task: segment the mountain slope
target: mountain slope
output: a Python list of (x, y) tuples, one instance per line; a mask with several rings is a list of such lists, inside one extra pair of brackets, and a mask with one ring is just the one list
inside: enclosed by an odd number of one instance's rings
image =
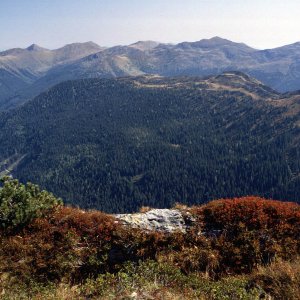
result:
[(64, 80), (92, 77), (115, 77), (128, 75), (133, 76), (144, 74), (158, 74), (164, 76), (173, 76), (192, 75), (203, 76), (221, 73), (225, 71), (239, 70), (247, 73), (257, 78), (266, 84), (280, 91), (284, 91), (300, 89), (300, 74), (299, 70), (298, 59), (300, 52), (300, 43), (270, 50), (259, 51), (240, 43), (236, 43), (216, 37), (211, 39), (190, 43), (187, 42), (174, 45), (159, 44), (155, 47), (145, 50), (136, 46), (134, 52), (131, 46), (119, 46), (107, 49), (97, 54), (86, 57), (64, 67), (53, 70), (41, 80), (45, 87), (49, 79), (56, 78), (54, 83), (58, 83)]
[[(25, 49), (12, 49), (0, 53), (0, 108), (2, 104), (4, 109), (15, 103), (24, 101), (27, 97), (26, 90), (39, 78), (46, 74), (51, 69), (56, 66), (74, 61), (90, 54), (101, 51), (101, 47), (91, 42), (86, 43), (78, 43), (67, 45), (59, 49), (53, 50), (46, 49), (34, 44)], [(28, 99), (32, 95), (28, 94)]]
[[(192, 75), (208, 75), (212, 73), (220, 73), (229, 66), (230, 60), (226, 55), (238, 61), (243, 60), (254, 50), (242, 44), (239, 44), (218, 38), (192, 43), (181, 43), (177, 45), (172, 45), (160, 44), (153, 48), (146, 51), (140, 49), (142, 47), (122, 46), (113, 47), (94, 55), (91, 55), (64, 67), (56, 69), (50, 72), (49, 77), (61, 77), (55, 81), (57, 83), (65, 79), (71, 79), (91, 77), (115, 77), (128, 75), (133, 76), (144, 74), (157, 74), (165, 76)], [(48, 76), (42, 79), (46, 83), (48, 80)]]
[(216, 198), (256, 194), (274, 198), (299, 201), (300, 157), (299, 148), (300, 134), (299, 130), (300, 94), (282, 95), (244, 74), (235, 72), (228, 72), (219, 76), (202, 79), (195, 77), (167, 78), (156, 76), (145, 76), (115, 79), (94, 79), (64, 82), (37, 97), (20, 108), (2, 114), (0, 120), (0, 156), (2, 175), (11, 170), (13, 175), (24, 181), (30, 180), (38, 183), (73, 204), (115, 212), (133, 211), (144, 205), (167, 207), (177, 201), (190, 204), (199, 203)]
[(201, 76), (216, 75), (226, 71), (241, 71), (253, 76), (272, 88), (282, 92), (300, 90), (300, 65), (299, 61), (300, 49), (300, 43), (285, 46), (273, 49), (261, 50), (254, 49), (242, 43), (237, 43), (217, 37), (201, 40), (197, 42), (184, 42), (176, 45), (159, 43), (152, 41), (140, 41), (128, 46), (118, 46), (104, 49), (93, 43), (72, 44), (56, 50), (49, 50), (33, 45), (25, 49), (12, 49), (0, 53), (0, 109), (4, 110), (15, 106), (37, 95), (43, 91), (63, 81), (85, 78), (104, 77), (135, 76), (150, 74), (166, 76)]

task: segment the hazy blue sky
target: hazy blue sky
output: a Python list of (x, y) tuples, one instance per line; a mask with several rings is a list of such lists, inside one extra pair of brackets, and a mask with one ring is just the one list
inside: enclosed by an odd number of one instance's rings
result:
[(160, 0), (5, 0), (0, 0), (0, 50), (15, 47), (24, 47), (34, 43), (50, 48), (55, 48), (73, 42), (93, 41), (103, 46), (132, 43), (139, 40), (153, 40), (172, 43), (184, 41), (194, 41), (215, 36), (220, 36), (238, 42), (244, 42), (251, 46), (258, 48), (270, 48), (300, 41), (300, 0)]

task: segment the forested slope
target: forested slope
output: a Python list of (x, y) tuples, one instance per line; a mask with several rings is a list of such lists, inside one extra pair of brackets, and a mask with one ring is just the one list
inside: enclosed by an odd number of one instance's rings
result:
[(44, 93), (16, 110), (0, 115), (0, 164), (2, 175), (9, 171), (23, 181), (32, 180), (68, 202), (83, 207), (96, 208), (110, 212), (134, 211), (143, 205), (167, 207), (178, 201), (187, 204), (201, 203), (215, 198), (248, 195), (252, 194), (293, 201), (299, 201), (300, 189), (299, 114), (300, 98), (297, 94), (281, 95), (241, 73), (227, 73), (220, 76), (202, 79), (183, 77), (179, 78), (147, 77), (112, 79), (94, 79), (64, 82)]

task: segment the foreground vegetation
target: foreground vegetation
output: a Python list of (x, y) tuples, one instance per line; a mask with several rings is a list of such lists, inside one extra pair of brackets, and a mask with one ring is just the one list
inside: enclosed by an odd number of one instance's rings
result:
[(59, 199), (31, 184), (24, 185), (15, 180), (6, 177), (0, 192), (0, 289), (1, 299), (250, 299), (266, 299), (270, 296), (274, 299), (299, 299), (300, 291), (300, 205), (293, 203), (286, 203), (254, 197), (224, 199), (193, 207), (177, 206), (183, 214), (190, 213), (195, 218), (195, 222), (186, 233), (147, 232), (122, 226), (113, 216), (96, 211), (87, 211), (63, 206)]

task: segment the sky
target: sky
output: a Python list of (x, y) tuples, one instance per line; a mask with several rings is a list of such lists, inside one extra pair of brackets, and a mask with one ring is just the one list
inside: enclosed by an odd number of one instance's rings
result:
[(217, 36), (237, 42), (242, 42), (258, 49), (272, 48), (300, 41), (300, 0), (167, 0), (0, 0), (0, 50), (18, 47), (24, 48), (34, 43), (50, 49), (57, 48), (70, 43), (92, 41), (102, 46), (109, 46), (130, 44), (140, 40), (152, 40), (167, 43), (176, 43), (186, 41), (196, 41)]

